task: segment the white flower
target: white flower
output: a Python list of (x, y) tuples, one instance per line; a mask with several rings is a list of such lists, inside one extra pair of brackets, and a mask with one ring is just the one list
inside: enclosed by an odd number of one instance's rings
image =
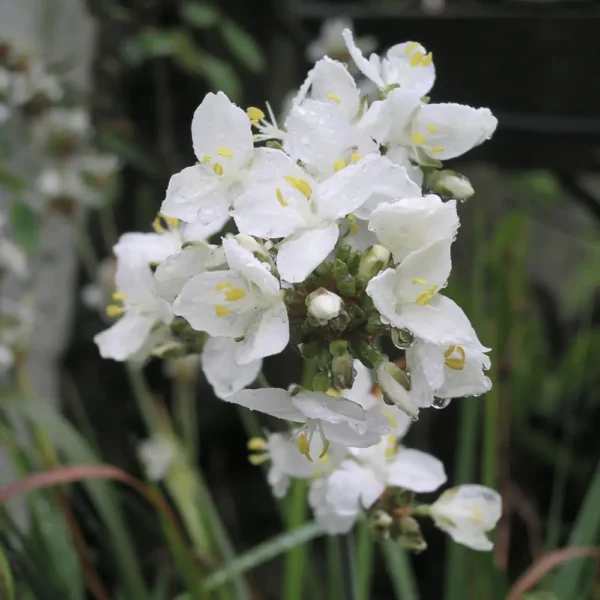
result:
[(113, 296), (115, 303), (106, 308), (110, 316), (120, 316), (116, 323), (106, 330), (94, 337), (102, 358), (111, 358), (119, 361), (145, 359), (157, 343), (167, 335), (173, 316), (171, 305), (158, 295), (155, 280), (148, 264), (133, 257), (120, 256), (115, 277), (117, 291)]
[[(335, 17), (324, 20), (321, 26), (319, 36), (308, 45), (306, 52), (307, 59), (311, 62), (315, 62), (321, 58), (327, 56), (344, 61), (348, 61), (350, 57), (343, 38), (342, 34), (345, 29), (352, 30), (353, 24), (350, 19), (343, 17)], [(363, 36), (356, 39), (356, 45), (364, 52), (371, 52), (377, 47), (377, 40), (372, 36)]]
[(361, 51), (354, 42), (352, 32), (347, 28), (343, 34), (349, 52), (360, 71), (383, 91), (389, 90), (390, 86), (399, 86), (403, 89), (415, 91), (424, 97), (431, 89), (435, 80), (435, 70), (432, 60), (432, 54), (427, 52), (418, 42), (408, 42), (392, 46), (387, 52), (385, 58), (381, 59), (377, 54), (372, 54), (368, 60), (363, 55)]
[(253, 390), (243, 390), (236, 394), (226, 398), (226, 400), (273, 416), (297, 423), (304, 423), (298, 434), (298, 448), (304, 455), (310, 456), (310, 444), (317, 433), (325, 445), (327, 441), (355, 447), (367, 447), (378, 442), (382, 434), (389, 432), (389, 426), (384, 419), (374, 419), (367, 421), (365, 412), (360, 405), (343, 397), (338, 397), (325, 393), (302, 390), (291, 392), (277, 388), (268, 388)]
[(163, 363), (163, 372), (166, 377), (174, 380), (187, 381), (192, 382), (196, 380), (199, 368), (201, 357), (199, 354), (190, 354), (181, 357), (165, 359)]
[(452, 200), (444, 203), (437, 195), (428, 195), (424, 197), (403, 198), (393, 203), (382, 203), (372, 212), (369, 222), (369, 229), (376, 233), (378, 240), (392, 252), (396, 263), (403, 261), (412, 251), (421, 249), (438, 239), (443, 238), (453, 240), (459, 227), (459, 221), (456, 209), (456, 202)]
[(299, 433), (294, 432), (290, 434), (276, 433), (268, 435), (267, 439), (253, 438), (248, 442), (249, 449), (255, 452), (249, 456), (251, 464), (259, 465), (270, 459), (271, 463), (267, 478), (275, 496), (279, 498), (284, 497), (288, 490), (290, 478), (311, 479), (331, 472), (338, 466), (347, 454), (347, 450), (343, 445), (328, 443), (324, 444), (323, 440), (317, 436), (312, 437), (309, 446), (309, 455), (316, 458), (311, 462), (298, 451), (297, 443), (293, 439)]
[(6, 345), (0, 344), (0, 379), (12, 368), (15, 359), (14, 354), (10, 348)]
[(208, 225), (216, 221), (223, 221), (237, 193), (237, 188), (251, 162), (254, 150), (250, 119), (244, 111), (230, 102), (225, 94), (218, 92), (217, 94), (209, 93), (196, 110), (191, 126), (194, 151), (199, 162), (194, 166), (186, 168), (171, 178), (161, 210), (166, 215), (182, 219), (187, 222), (197, 222)]
[(150, 481), (158, 481), (164, 478), (167, 474), (176, 456), (177, 452), (175, 444), (167, 437), (163, 435), (156, 435), (141, 442), (138, 447), (138, 457), (142, 464), (147, 476)]
[(69, 162), (60, 169), (51, 167), (45, 168), (37, 178), (36, 185), (38, 191), (44, 200), (48, 201), (65, 200), (75, 203), (80, 203), (86, 205), (93, 205), (98, 201), (98, 196), (85, 185), (81, 177), (81, 173), (74, 167), (73, 163)]
[(202, 369), (216, 396), (223, 399), (240, 391), (253, 382), (257, 377), (262, 367), (262, 360), (258, 359), (246, 364), (239, 364), (234, 360), (240, 344), (233, 339), (224, 337), (215, 337), (208, 339), (204, 346), (201, 357), (201, 363)]
[(40, 96), (52, 102), (58, 102), (63, 96), (63, 90), (55, 76), (48, 74), (44, 65), (38, 60), (27, 57), (27, 68), (15, 74), (13, 84), (11, 101), (16, 105), (20, 106), (25, 104), (37, 96)]
[(206, 332), (215, 337), (220, 336), (233, 338), (244, 337), (234, 357), (238, 363), (245, 364), (282, 351), (289, 341), (289, 324), (286, 308), (281, 298), (279, 282), (269, 271), (267, 266), (254, 257), (250, 251), (244, 248), (234, 239), (223, 239), (223, 245), (229, 270), (202, 273), (194, 276), (185, 284), (174, 304), (175, 314), (184, 317), (194, 329)]
[(264, 238), (286, 238), (278, 245), (277, 266), (282, 279), (289, 282), (302, 282), (332, 251), (339, 237), (339, 229), (336, 221), (355, 211), (375, 193), (380, 191), (380, 182), (388, 193), (392, 193), (391, 181), (407, 179), (403, 168), (394, 165), (382, 157), (371, 155), (337, 172), (319, 184), (282, 152), (270, 149), (259, 149), (250, 177), (254, 183), (237, 199), (233, 215), (240, 232)]
[(431, 406), (434, 397), (445, 398), (452, 398), (468, 396), (478, 396), (491, 390), (491, 381), (484, 373), (490, 366), (490, 358), (484, 353), (490, 350), (480, 344), (475, 332), (471, 327), (470, 332), (471, 342), (467, 344), (450, 344), (446, 346), (440, 346), (418, 340), (406, 350), (406, 360), (411, 376), (411, 398), (419, 406), (424, 407)]
[(436, 345), (467, 344), (472, 341), (470, 324), (463, 312), (454, 302), (438, 293), (445, 286), (451, 270), (450, 247), (451, 239), (439, 239), (421, 249), (411, 252), (396, 269), (387, 269), (372, 279), (367, 286), (367, 293), (372, 299), (384, 322), (388, 322), (398, 329), (407, 329), (416, 337)]
[(97, 267), (94, 281), (83, 287), (81, 294), (82, 301), (85, 306), (92, 310), (100, 311), (105, 315), (105, 307), (110, 301), (111, 297), (115, 290), (116, 261), (113, 257), (109, 257), (102, 260)]
[(463, 485), (445, 491), (431, 507), (431, 515), (437, 527), (449, 534), (455, 542), (462, 544), (475, 550), (485, 551), (493, 549), (493, 544), (485, 534), (493, 529), (501, 516), (502, 510), (502, 499), (496, 491), (480, 485)]
[(71, 142), (71, 146), (78, 144), (90, 134), (92, 128), (89, 112), (82, 108), (63, 108), (57, 107), (45, 112), (41, 120), (36, 123), (36, 128), (35, 133), (40, 143), (51, 144), (54, 142), (63, 142), (67, 141)]
[[(442, 463), (436, 458), (424, 452), (402, 447), (396, 448), (396, 436), (389, 436), (370, 448), (350, 449), (353, 457), (346, 460), (335, 471), (316, 486), (316, 491), (309, 495), (309, 501), (315, 512), (316, 519), (328, 533), (340, 533), (350, 530), (358, 518), (361, 511), (370, 508), (375, 503), (388, 486), (398, 487), (419, 493), (433, 492), (446, 482), (446, 474)], [(329, 524), (331, 515), (337, 515)]]
[(343, 307), (343, 301), (338, 295), (323, 288), (319, 288), (308, 297), (307, 309), (309, 314), (321, 322), (325, 323), (339, 315)]
[(353, 385), (351, 389), (343, 391), (342, 395), (348, 399), (358, 403), (365, 411), (367, 418), (372, 415), (382, 415), (388, 422), (390, 426), (390, 433), (400, 438), (404, 437), (413, 421), (407, 413), (396, 406), (388, 405), (383, 399), (383, 395), (380, 387), (374, 383), (370, 371), (358, 360), (354, 360), (353, 365), (356, 373)]

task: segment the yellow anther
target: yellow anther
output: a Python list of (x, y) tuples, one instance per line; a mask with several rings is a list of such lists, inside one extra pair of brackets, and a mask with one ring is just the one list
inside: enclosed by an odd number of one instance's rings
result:
[(385, 418), (387, 419), (390, 425), (395, 430), (398, 426), (398, 422), (396, 418), (388, 411), (384, 411), (383, 413)]
[(224, 292), (226, 300), (232, 302), (240, 300), (246, 297), (247, 293), (244, 289), (238, 288), (233, 288)]
[(233, 288), (234, 284), (230, 281), (224, 281), (222, 282), (217, 284), (214, 289), (217, 291), (221, 291), (225, 290), (229, 288)]
[(297, 178), (292, 176), (284, 176), (284, 179), (294, 188), (299, 191), (308, 199), (311, 197), (312, 191), (310, 184), (306, 180)]
[(112, 295), (112, 299), (116, 301), (122, 301), (126, 298), (126, 294), (123, 292), (114, 292)]
[(223, 175), (223, 166), (219, 163), (215, 163), (213, 166), (213, 170), (215, 173), (216, 174), (220, 176)]
[(426, 137), (422, 133), (416, 132), (411, 135), (411, 139), (415, 144), (420, 145), (424, 144), (426, 141)]
[(248, 107), (246, 111), (246, 113), (251, 120), (254, 121), (258, 121), (265, 118), (265, 113), (260, 109), (256, 107)]
[(333, 169), (334, 167), (334, 172), (337, 172), (343, 169), (346, 165), (344, 159), (339, 159), (335, 160), (334, 162)]
[(279, 203), (282, 207), (284, 207), (288, 206), (288, 202), (284, 199), (283, 194), (280, 188), (276, 188), (276, 196)]
[(427, 280), (425, 279), (420, 278), (416, 278), (412, 280), (413, 285), (414, 284), (418, 284), (423, 285), (427, 283)]
[(224, 317), (230, 314), (230, 309), (223, 305), (216, 305), (215, 307), (215, 311), (216, 315), (220, 317)]
[(334, 388), (329, 388), (326, 393), (328, 395), (334, 397), (339, 397), (340, 395), (339, 391)]
[(350, 157), (351, 164), (352, 163), (356, 163), (360, 161), (363, 157), (363, 155), (359, 153), (353, 152)]
[(256, 451), (264, 449), (267, 445), (266, 439), (257, 437), (253, 437), (248, 440), (247, 444), (247, 448), (250, 450)]
[(159, 217), (156, 217), (152, 223), (152, 227), (155, 232), (158, 233), (162, 233), (166, 230), (165, 229)]
[(405, 54), (408, 55), (416, 48), (420, 46), (419, 42), (413, 42), (409, 44), (408, 45), (405, 50)]
[(385, 456), (388, 458), (392, 458), (395, 454), (396, 452), (397, 436), (393, 435), (389, 435), (388, 437), (387, 435), (387, 446), (385, 452)]
[(260, 465), (267, 461), (269, 459), (269, 455), (265, 453), (261, 454), (250, 454), (248, 457), (249, 462), (253, 465), (256, 466)]
[(330, 446), (330, 444), (329, 440), (324, 440), (324, 443), (323, 448), (320, 454), (319, 453), (319, 458), (320, 460), (324, 458), (326, 456)]
[(426, 57), (425, 56), (421, 51), (415, 51), (411, 56), (409, 60), (409, 65), (412, 67), (416, 67), (420, 65), (422, 60)]
[(204, 155), (201, 162), (205, 164), (210, 162), (211, 160), (211, 155), (207, 153), (208, 154), (204, 154)]
[(308, 438), (306, 434), (302, 433), (298, 438), (297, 442), (297, 446), (300, 453), (304, 455), (308, 460), (312, 462), (312, 459), (310, 455), (310, 443)]
[(432, 53), (430, 52), (424, 56), (421, 60), (420, 62), (420, 66), (425, 67), (429, 66), (432, 62)]
[(326, 96), (329, 99), (338, 104), (342, 103), (341, 102), (341, 100), (339, 96), (333, 93), (327, 93)]
[(418, 296), (415, 302), (421, 306), (426, 306), (433, 298), (437, 290), (437, 286), (433, 285), (428, 288), (422, 293)]
[(257, 120), (250, 120), (251, 126), (254, 126), (255, 127), (259, 125), (259, 121)]
[(227, 148), (223, 147), (219, 147), (218, 149), (217, 147), (217, 154), (224, 157), (231, 158), (233, 157), (233, 152)]
[(173, 217), (168, 216), (161, 214), (160, 216), (170, 227), (177, 228), (181, 225), (181, 223), (180, 219)]
[[(444, 357), (445, 365), (449, 368), (453, 370), (459, 371), (464, 369), (466, 360), (466, 354), (464, 349), (462, 346), (454, 345), (450, 345), (444, 353)], [(458, 353), (458, 356), (454, 355)]]
[(428, 123), (427, 129), (430, 131), (428, 132), (434, 133), (437, 131), (437, 127), (435, 124), (431, 123), (429, 125)]
[(355, 221), (357, 217), (353, 214), (351, 213), (349, 214), (348, 214), (346, 218), (350, 221)]
[(444, 147), (442, 146), (436, 146), (428, 148), (428, 151), (432, 153), (440, 153), (444, 151)]
[(349, 226), (349, 230), (353, 235), (357, 235), (358, 234), (360, 229), (358, 225), (354, 222), (351, 222)]
[(106, 307), (106, 313), (110, 318), (114, 318), (118, 317), (124, 313), (123, 308), (119, 306), (114, 304), (111, 304)]

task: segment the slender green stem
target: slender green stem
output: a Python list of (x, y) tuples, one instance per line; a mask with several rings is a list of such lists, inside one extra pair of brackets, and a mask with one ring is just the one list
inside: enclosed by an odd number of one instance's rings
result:
[(409, 558), (405, 550), (394, 541), (390, 539), (382, 542), (381, 547), (385, 560), (388, 572), (392, 582), (396, 600), (419, 600), (419, 594), (417, 585)]
[(359, 600), (370, 600), (371, 581), (373, 566), (373, 543), (372, 534), (367, 519), (362, 519), (359, 523), (357, 529), (357, 577), (357, 595)]
[[(303, 597), (303, 586), (306, 579), (305, 575), (306, 559), (306, 546), (300, 546), (288, 552), (286, 556), (284, 576), (284, 591), (282, 598), (289, 600), (301, 600)], [(291, 530), (302, 525), (306, 521), (307, 515), (307, 505), (306, 501), (307, 487), (307, 481), (298, 479), (293, 481), (290, 494), (287, 515), (287, 529)]]
[(174, 415), (178, 431), (182, 439), (185, 450), (188, 457), (192, 464), (197, 460), (199, 447), (198, 434), (198, 420), (196, 389), (195, 381), (183, 380), (175, 377), (173, 381), (174, 399)]
[[(482, 481), (483, 485), (494, 489), (498, 483), (498, 457), (499, 437), (500, 415), (499, 403), (500, 397), (500, 382), (497, 376), (498, 361), (500, 357), (496, 357), (491, 366), (489, 375), (494, 384), (485, 397), (484, 427), (483, 446), (483, 466)], [(494, 348), (497, 337), (489, 335), (489, 344)], [(496, 327), (492, 325), (491, 329)]]
[(340, 574), (341, 570), (341, 556), (339, 548), (339, 539), (334, 536), (327, 536), (326, 545), (328, 572), (328, 596), (329, 600), (338, 600), (343, 597), (342, 594)]
[(158, 414), (151, 393), (144, 376), (142, 370), (128, 363), (126, 366), (131, 386), (144, 422), (149, 433), (157, 432), (160, 428)]
[(341, 557), (341, 577), (344, 591), (342, 597), (351, 600), (358, 600), (358, 588), (356, 578), (356, 551), (352, 531), (339, 537), (339, 546)]

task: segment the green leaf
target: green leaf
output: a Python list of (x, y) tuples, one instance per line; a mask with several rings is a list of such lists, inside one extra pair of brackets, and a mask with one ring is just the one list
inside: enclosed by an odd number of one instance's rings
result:
[(388, 573), (391, 579), (396, 599), (401, 600), (419, 600), (419, 594), (417, 585), (409, 558), (405, 550), (396, 542), (390, 539), (382, 541), (381, 546), (384, 556)]
[(221, 25), (221, 32), (229, 48), (236, 58), (252, 72), (256, 74), (265, 70), (265, 58), (262, 50), (254, 38), (238, 25), (234, 22), (230, 20), (224, 20)]
[(159, 177), (162, 172), (161, 165), (155, 161), (153, 157), (143, 150), (139, 145), (114, 131), (106, 130), (99, 135), (99, 145), (106, 150), (115, 154), (121, 158), (126, 162), (140, 171), (151, 177)]
[[(569, 539), (569, 547), (588, 546), (596, 546), (600, 544), (600, 502), (600, 462), (586, 494)], [(559, 569), (553, 579), (553, 584), (551, 588), (558, 597), (568, 599), (582, 597), (581, 592), (584, 585), (584, 576), (588, 575), (588, 570), (592, 565), (592, 559), (575, 559), (567, 562)]]
[(8, 600), (15, 600), (15, 588), (14, 581), (8, 560), (1, 545), (0, 546), (0, 598)]
[(8, 189), (14, 192), (21, 192), (26, 189), (26, 185), (25, 181), (21, 178), (15, 175), (8, 170), (5, 165), (0, 165), (0, 186)]
[(18, 244), (29, 254), (34, 253), (38, 245), (40, 234), (40, 225), (38, 216), (31, 207), (21, 200), (17, 200), (11, 205), (10, 212), (10, 222), (14, 236)]
[(206, 29), (215, 25), (220, 20), (220, 12), (215, 6), (198, 2), (188, 2), (183, 5), (180, 13), (182, 20), (186, 22), (189, 25), (201, 29)]
[(177, 30), (170, 30), (147, 27), (124, 43), (122, 51), (124, 60), (129, 64), (133, 66), (139, 66), (148, 59), (161, 57), (172, 56), (176, 52), (181, 40), (181, 32)]
[(319, 525), (313, 521), (302, 526), (274, 537), (256, 546), (249, 551), (239, 556), (222, 569), (209, 576), (206, 580), (206, 589), (210, 590), (220, 586), (231, 580), (237, 575), (250, 570), (300, 545), (308, 542), (322, 535), (323, 531)]

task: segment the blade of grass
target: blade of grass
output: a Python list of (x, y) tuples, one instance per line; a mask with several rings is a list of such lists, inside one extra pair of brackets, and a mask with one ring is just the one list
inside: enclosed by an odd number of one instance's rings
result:
[(341, 581), (339, 575), (341, 568), (341, 555), (339, 547), (339, 539), (335, 536), (328, 535), (326, 539), (326, 547), (328, 574), (328, 596), (329, 600), (337, 600), (342, 597)]
[(367, 519), (362, 519), (359, 523), (357, 529), (357, 577), (357, 595), (359, 600), (370, 600), (371, 581), (373, 566), (373, 541), (371, 531)]
[(2, 544), (0, 544), (0, 598), (8, 600), (15, 600), (15, 588), (14, 579), (11, 571), (9, 562), (4, 551)]
[[(303, 545), (290, 550), (286, 556), (284, 574), (283, 597), (287, 600), (301, 600), (303, 596), (303, 585), (305, 581), (306, 549)], [(296, 479), (292, 482), (287, 513), (287, 526), (288, 530), (293, 530), (299, 527), (306, 521), (308, 512), (306, 499), (307, 491), (307, 484), (305, 480)]]
[(381, 543), (381, 549), (383, 553), (388, 573), (391, 579), (393, 589), (397, 600), (419, 600), (419, 594), (417, 584), (409, 558), (405, 550), (392, 540), (383, 540)]

